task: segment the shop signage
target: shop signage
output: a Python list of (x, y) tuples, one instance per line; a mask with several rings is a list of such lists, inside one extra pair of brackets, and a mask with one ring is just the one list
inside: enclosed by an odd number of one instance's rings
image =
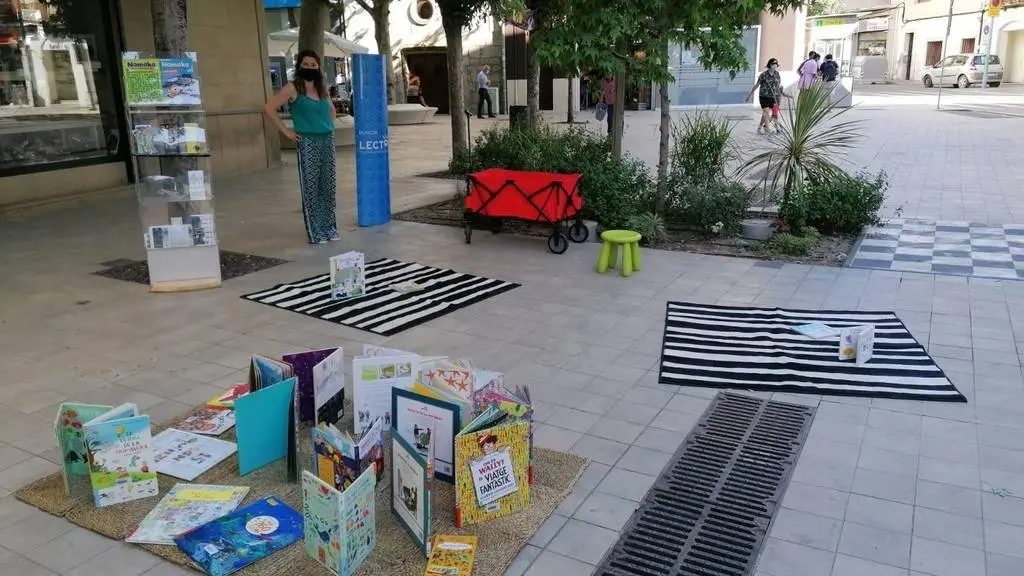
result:
[(359, 226), (374, 226), (387, 223), (391, 217), (387, 96), (384, 73), (384, 58), (379, 54), (355, 54), (352, 58), (353, 70), (353, 99), (356, 152), (356, 187), (357, 221)]
[(132, 52), (128, 52), (123, 55), (122, 66), (126, 101), (129, 106), (198, 106), (202, 105), (199, 80), (196, 74), (196, 53), (187, 53), (182, 58), (143, 58)]
[(829, 17), (819, 18), (815, 20), (814, 25), (816, 27), (843, 26), (849, 24), (853, 24), (857, 22), (856, 16), (851, 17)]
[(991, 17), (997, 17), (1000, 15), (1003, 8), (1003, 0), (988, 0), (988, 15)]

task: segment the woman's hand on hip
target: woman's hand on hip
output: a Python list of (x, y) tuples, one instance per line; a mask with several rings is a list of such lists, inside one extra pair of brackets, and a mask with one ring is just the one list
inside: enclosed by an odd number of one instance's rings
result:
[(283, 133), (284, 133), (285, 137), (290, 140), (297, 143), (300, 139), (300, 136), (293, 130), (289, 129), (285, 129)]

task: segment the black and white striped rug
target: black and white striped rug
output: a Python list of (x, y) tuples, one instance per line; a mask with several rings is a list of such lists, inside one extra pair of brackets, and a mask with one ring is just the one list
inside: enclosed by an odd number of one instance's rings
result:
[[(734, 307), (668, 302), (659, 382), (674, 385), (838, 395), (963, 402), (967, 401), (893, 312), (819, 311)], [(791, 327), (809, 323), (822, 323), (835, 328), (873, 324), (875, 328), (874, 352), (870, 361), (860, 367), (851, 361), (838, 361), (838, 338), (814, 340), (793, 331)]]
[[(365, 263), (366, 293), (360, 297), (336, 301), (331, 300), (329, 273), (282, 285), (241, 297), (246, 299), (384, 336), (390, 336), (417, 325), (513, 289), (520, 284), (475, 276), (468, 274), (385, 258)], [(414, 293), (403, 293), (390, 289), (393, 285), (413, 281), (424, 288)]]

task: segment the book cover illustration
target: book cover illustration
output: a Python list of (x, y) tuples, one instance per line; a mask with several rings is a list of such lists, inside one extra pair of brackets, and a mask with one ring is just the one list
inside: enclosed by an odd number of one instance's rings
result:
[(70, 494), (75, 477), (88, 477), (90, 473), (84, 427), (85, 423), (110, 411), (114, 407), (108, 406), (73, 403), (61, 403), (54, 425), (54, 431), (57, 442), (58, 451), (61, 457), (61, 470), (66, 494)]
[(365, 357), (354, 357), (352, 367), (353, 389), (353, 408), (356, 412), (353, 425), (356, 434), (362, 434), (369, 425), (378, 417), (383, 418), (385, 428), (391, 428), (391, 391), (393, 387), (407, 389), (411, 388), (419, 370), (418, 365), (419, 358), (416, 354), (405, 356)]
[(213, 409), (228, 410), (233, 409), (235, 400), (249, 393), (251, 387), (247, 384), (237, 384), (227, 389), (216, 397), (207, 402), (206, 406)]
[(329, 259), (331, 292), (331, 299), (342, 299), (365, 295), (365, 255), (360, 252), (349, 252), (344, 254), (334, 256)]
[(360, 438), (357, 443), (348, 433), (338, 431), (334, 428), (312, 428), (313, 456), (312, 471), (319, 479), (340, 491), (347, 489), (363, 472), (372, 466), (379, 481), (383, 478), (384, 468), (384, 444), (382, 420), (378, 418)]
[(376, 542), (375, 496), (376, 478), (372, 470), (367, 470), (343, 492), (339, 492), (307, 471), (303, 471), (303, 500), (305, 523), (305, 547), (308, 555), (334, 573), (346, 576), (352, 574), (372, 551)]
[(423, 576), (471, 576), (478, 542), (477, 536), (444, 535), (436, 535), (432, 550)]
[(314, 375), (313, 371), (314, 367), (322, 362), (341, 348), (330, 348), (319, 350), (289, 354), (282, 356), (282, 360), (292, 366), (294, 375), (297, 379), (296, 404), (296, 415), (299, 423), (315, 422)]
[(239, 474), (243, 476), (283, 458), (287, 458), (287, 471), (290, 480), (297, 481), (298, 475), (296, 440), (296, 427), (293, 398), (296, 379), (292, 377), (286, 380), (238, 398), (235, 402), (236, 424), (236, 436), (239, 466)]
[(236, 452), (238, 446), (234, 443), (175, 429), (170, 427), (153, 437), (155, 469), (161, 473), (188, 481), (193, 480)]
[(421, 383), (461, 399), (466, 402), (471, 402), (475, 385), (476, 371), (469, 360), (443, 358), (426, 364), (422, 367), (419, 379)]
[(264, 498), (175, 538), (175, 542), (182, 551), (212, 576), (227, 576), (302, 539), (304, 535), (303, 516), (275, 496)]
[(391, 490), (392, 510), (399, 522), (426, 556), (430, 555), (431, 521), (431, 480), (433, 473), (431, 459), (422, 457), (416, 449), (409, 444), (398, 434), (392, 434)]
[[(149, 417), (144, 415), (106, 419), (104, 415), (84, 425), (90, 470), (90, 477), (96, 506), (101, 507), (153, 496), (159, 494)], [(116, 416), (125, 416), (124, 411)], [(120, 410), (116, 408), (107, 414)]]
[(459, 528), (464, 526), (510, 515), (523, 510), (529, 506), (530, 493), (529, 476), (529, 448), (530, 424), (526, 421), (511, 419), (500, 413), (499, 424), (477, 428), (472, 422), (456, 439), (456, 504), (455, 525)]
[(248, 487), (216, 485), (188, 484), (178, 483), (168, 493), (141, 522), (139, 526), (125, 541), (133, 543), (164, 545), (175, 545), (174, 537), (221, 517), (235, 510), (249, 491)]
[(235, 426), (235, 413), (231, 410), (227, 410), (205, 407), (174, 425), (176, 429), (186, 432), (214, 436), (218, 436)]
[(249, 373), (249, 391), (253, 393), (293, 377), (294, 375), (294, 370), (290, 364), (267, 357), (258, 355), (254, 355), (251, 359)]
[[(510, 388), (504, 384), (503, 375), (496, 373), (486, 373), (484, 380), (488, 382), (474, 392), (474, 413), (478, 416), (491, 409), (495, 409), (512, 418), (523, 420), (530, 423), (530, 457), (529, 482), (533, 483), (532, 457), (533, 453), (533, 428), (532, 424), (534, 413), (529, 387), (516, 385)], [(478, 382), (481, 381), (478, 373)]]
[(395, 387), (392, 391), (392, 433), (401, 435), (424, 459), (432, 448), (434, 456), (434, 477), (445, 482), (454, 483), (454, 472), (455, 436), (461, 428), (459, 405)]
[(312, 374), (313, 378), (313, 391), (315, 422), (316, 426), (327, 425), (336, 426), (344, 414), (344, 374), (343, 370), (344, 358), (343, 350), (340, 347), (322, 361), (313, 366)]

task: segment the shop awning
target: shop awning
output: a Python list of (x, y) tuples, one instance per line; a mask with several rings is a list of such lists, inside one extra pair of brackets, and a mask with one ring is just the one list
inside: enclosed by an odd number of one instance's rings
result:
[(301, 7), (301, 0), (264, 0), (264, 5), (265, 9), (280, 9), (297, 8)]
[[(329, 32), (325, 31), (323, 56), (329, 56), (339, 58), (349, 57), (353, 54), (370, 52), (367, 48), (357, 43)], [(298, 27), (274, 32), (269, 34), (268, 52), (272, 55), (288, 55), (296, 53), (299, 34)]]

